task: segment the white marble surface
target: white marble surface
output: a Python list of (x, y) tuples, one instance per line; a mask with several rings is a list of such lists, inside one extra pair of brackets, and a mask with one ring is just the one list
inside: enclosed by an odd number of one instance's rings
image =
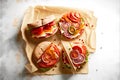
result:
[[(0, 0), (0, 80), (120, 80), (120, 45), (119, 47), (120, 39), (120, 27), (120, 0)], [(24, 51), (21, 45), (24, 45), (24, 43), (18, 35), (19, 35), (20, 26), (21, 24), (24, 12), (29, 6), (38, 5), (54, 5), (74, 7), (81, 8), (89, 9), (94, 11), (95, 15), (98, 19), (96, 31), (97, 35), (97, 48), (95, 53), (90, 55), (89, 58), (89, 73), (87, 74), (67, 75), (62, 75), (42, 76), (36, 76), (28, 74), (24, 66), (27, 61)]]

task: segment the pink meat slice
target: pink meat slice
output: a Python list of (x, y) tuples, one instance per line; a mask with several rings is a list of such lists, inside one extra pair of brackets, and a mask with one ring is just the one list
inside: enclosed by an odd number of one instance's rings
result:
[[(73, 24), (66, 22), (59, 22), (60, 29), (62, 34), (66, 37), (70, 39), (75, 37), (75, 35), (71, 35), (68, 31), (68, 28), (72, 25), (77, 29), (81, 28), (80, 27), (80, 24), (78, 23), (71, 23)], [(63, 34), (62, 32), (63, 30)]]
[(71, 26), (71, 24), (66, 22), (59, 22), (60, 30), (61, 28), (61, 34), (63, 30), (64, 31), (63, 34), (65, 37), (70, 38), (72, 37), (71, 33), (70, 35), (68, 31), (69, 26)]

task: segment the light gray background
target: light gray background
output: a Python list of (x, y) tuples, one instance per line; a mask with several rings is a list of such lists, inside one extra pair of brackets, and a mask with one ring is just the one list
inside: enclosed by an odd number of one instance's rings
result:
[[(120, 0), (0, 0), (0, 80), (120, 80), (120, 45), (119, 47), (120, 39), (119, 29), (120, 25)], [(87, 74), (67, 75), (61, 75), (43, 76), (35, 76), (28, 74), (24, 66), (25, 65), (27, 61), (22, 45), (24, 45), (24, 43), (22, 39), (17, 35), (19, 35), (20, 27), (22, 20), (24, 12), (29, 6), (38, 5), (48, 5), (63, 6), (74, 7), (92, 10), (95, 12), (95, 15), (98, 19), (96, 31), (97, 35), (97, 48), (95, 53), (90, 55), (89, 58), (89, 73)]]

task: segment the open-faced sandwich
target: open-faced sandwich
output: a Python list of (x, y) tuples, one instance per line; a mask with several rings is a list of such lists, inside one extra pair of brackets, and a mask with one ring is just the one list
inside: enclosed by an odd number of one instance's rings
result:
[(71, 39), (75, 38), (83, 33), (83, 32), (85, 25), (84, 19), (80, 14), (79, 12), (70, 12), (65, 14), (61, 17), (61, 18), (58, 23), (59, 28), (61, 32), (66, 38)]
[(51, 16), (48, 16), (43, 19), (38, 20), (32, 23), (27, 24), (28, 26), (28, 30), (29, 30), (31, 35), (32, 35), (33, 38), (45, 38), (49, 37), (53, 35), (57, 32), (58, 28), (56, 25), (55, 16), (53, 15), (49, 15)]
[(49, 70), (55, 65), (56, 65), (60, 58), (60, 53), (59, 49), (55, 44), (50, 42), (45, 41), (40, 43), (36, 46), (36, 47), (33, 52), (32, 58), (33, 62), (40, 71), (45, 71)]
[(88, 54), (87, 49), (85, 45), (80, 43), (81, 42), (76, 42), (72, 43), (64, 41), (62, 41), (63, 46), (64, 48), (64, 52), (63, 50), (62, 56), (63, 66), (65, 66), (67, 68), (71, 69), (71, 68), (75, 70), (75, 71), (81, 68), (83, 64), (87, 62), (88, 58)]

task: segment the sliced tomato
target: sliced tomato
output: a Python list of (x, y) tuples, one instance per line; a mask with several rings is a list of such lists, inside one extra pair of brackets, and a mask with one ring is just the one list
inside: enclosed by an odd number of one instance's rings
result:
[(86, 46), (83, 45), (82, 48), (82, 52), (84, 55), (85, 56), (86, 56), (86, 52), (87, 50)]
[(80, 18), (78, 18), (77, 14), (76, 17), (74, 12), (72, 12), (68, 14), (67, 17), (72, 21), (77, 23), (80, 22)]
[(43, 67), (46, 68), (54, 66), (58, 61), (59, 60), (50, 60), (49, 63), (44, 63), (43, 61), (38, 63), (39, 67)]
[(80, 18), (80, 14), (77, 12), (75, 12), (74, 16), (78, 18)]
[(70, 22), (71, 24), (71, 20), (67, 17), (67, 14), (63, 15), (62, 19), (66, 21), (66, 22)]
[(43, 27), (39, 27), (37, 28), (33, 28), (31, 31), (32, 34), (35, 35), (40, 35), (43, 31)]
[(46, 31), (47, 30), (51, 30), (52, 26), (55, 25), (55, 21), (53, 21), (45, 25), (44, 26), (44, 30)]
[(78, 50), (80, 54), (81, 52), (82, 54), (82, 49), (78, 46), (75, 46), (71, 48), (74, 50)]
[(75, 16), (75, 12), (71, 12), (70, 15), (70, 17), (74, 19), (74, 20), (78, 20), (80, 18)]
[(54, 66), (57, 62), (57, 60), (53, 60), (51, 61), (47, 64), (43, 62), (39, 62), (38, 65), (40, 67), (44, 68), (48, 68)]
[(40, 67), (45, 68), (50, 67), (48, 66), (43, 62), (39, 62), (38, 65)]
[(52, 60), (47, 64), (46, 65), (50, 67), (50, 66), (54, 66), (57, 62), (59, 60)]
[(43, 30), (44, 28), (44, 32), (45, 31), (51, 30), (52, 28), (52, 26), (44, 26)]

